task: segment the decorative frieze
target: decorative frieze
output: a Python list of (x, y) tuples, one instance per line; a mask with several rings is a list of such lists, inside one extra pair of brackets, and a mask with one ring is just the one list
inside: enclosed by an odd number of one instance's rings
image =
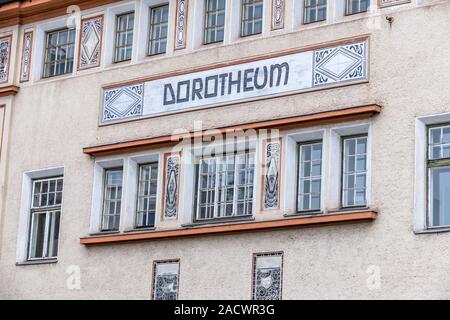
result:
[(359, 42), (341, 46), (314, 51), (313, 82), (313, 86), (319, 86), (365, 79), (367, 78), (367, 63), (366, 59), (367, 53), (367, 42)]
[(384, 8), (382, 7), (386, 7), (398, 5), (402, 4), (411, 3), (411, 0), (379, 0), (379, 7)]
[(165, 261), (155, 261), (153, 265), (153, 277), (152, 296), (153, 300), (178, 300), (179, 274), (179, 260), (167, 260)]
[(280, 177), (281, 149), (281, 139), (277, 139), (272, 141), (265, 141), (264, 146), (264, 157), (263, 161), (264, 165), (263, 190), (263, 210), (270, 210), (279, 209), (280, 200), (279, 198), (280, 194), (279, 190), (280, 186)]
[(138, 83), (132, 85), (106, 90), (105, 89), (104, 94), (102, 122), (139, 116), (143, 114), (144, 88), (144, 83)]
[(80, 39), (78, 69), (86, 69), (100, 66), (101, 58), (102, 35), (103, 31), (103, 15), (91, 18), (82, 19), (81, 24), (81, 34)]
[(169, 153), (164, 155), (164, 181), (163, 188), (164, 186), (163, 201), (163, 218), (166, 220), (172, 220), (177, 219), (178, 208), (179, 186), (179, 182), (181, 162), (181, 153)]
[(186, 48), (187, 36), (187, 31), (188, 9), (188, 0), (177, 0), (176, 15), (175, 39), (175, 50), (183, 49)]
[(282, 279), (283, 257), (283, 253), (279, 252), (274, 253), (269, 253), (255, 254), (253, 258), (253, 279), (252, 283), (253, 293), (253, 300), (281, 300), (282, 296)]
[(20, 82), (26, 82), (30, 80), (31, 65), (32, 53), (33, 33), (31, 30), (30, 32), (26, 32), (24, 35), (22, 51), (21, 69), (20, 76)]
[(10, 65), (11, 49), (12, 39), (12, 35), (7, 35), (9, 36), (0, 37), (0, 83), (4, 83), (8, 82)]
[(326, 86), (335, 86), (368, 81), (368, 38), (362, 37), (358, 39), (343, 41), (341, 45), (336, 45), (314, 50), (308, 50), (300, 49), (278, 54), (270, 54), (252, 61), (240, 60), (215, 67), (211, 67), (197, 71), (175, 72), (171, 74), (149, 77), (147, 81), (141, 80), (133, 85), (113, 87), (109, 86), (104, 91), (102, 122), (117, 120), (125, 120), (131, 117), (155, 116), (215, 106), (222, 106), (238, 102), (256, 100), (272, 96), (276, 97), (291, 94), (320, 89)]
[(274, 30), (283, 29), (284, 27), (285, 5), (285, 0), (272, 0), (272, 30)]

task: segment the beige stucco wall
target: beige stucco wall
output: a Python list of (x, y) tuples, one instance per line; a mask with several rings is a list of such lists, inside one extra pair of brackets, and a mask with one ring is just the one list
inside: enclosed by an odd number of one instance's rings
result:
[[(6, 195), (1, 219), (0, 260), (0, 298), (77, 298), (98, 299), (127, 298), (148, 299), (150, 295), (152, 260), (180, 258), (180, 299), (248, 299), (251, 295), (252, 253), (284, 250), (283, 299), (370, 298), (450, 298), (450, 261), (448, 254), (450, 247), (450, 233), (416, 235), (413, 231), (414, 217), (414, 176), (415, 116), (450, 112), (450, 97), (448, 86), (450, 79), (450, 3), (445, 1), (441, 4), (392, 12), (394, 21), (391, 27), (382, 16), (352, 21), (201, 50), (134, 65), (23, 86), (13, 101), (7, 155)], [(374, 223), (254, 233), (225, 236), (96, 247), (86, 247), (79, 244), (79, 238), (88, 234), (91, 205), (94, 160), (81, 152), (83, 147), (99, 144), (167, 134), (178, 128), (192, 129), (195, 119), (202, 119), (204, 128), (208, 128), (360, 105), (379, 102), (384, 108), (380, 115), (373, 119), (372, 180), (371, 202), (379, 212), (379, 217)], [(322, 43), (366, 34), (370, 35), (370, 83), (161, 117), (98, 128), (100, 88), (104, 84), (243, 58), (243, 54), (250, 56)], [(64, 165), (64, 200), (59, 251), (57, 264), (16, 266), (16, 251), (22, 178), (23, 172)], [(73, 264), (81, 267), (81, 290), (70, 290), (66, 288), (67, 268)], [(367, 286), (367, 267), (377, 265), (381, 273), (381, 287), (371, 291)]]

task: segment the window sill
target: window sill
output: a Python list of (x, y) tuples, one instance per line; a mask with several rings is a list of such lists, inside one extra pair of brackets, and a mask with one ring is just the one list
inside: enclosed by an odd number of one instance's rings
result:
[(0, 87), (0, 97), (8, 96), (12, 96), (16, 95), (19, 91), (20, 88), (16, 86), (12, 85), (8, 85), (10, 86)]
[(36, 260), (30, 260), (22, 262), (16, 262), (16, 266), (20, 266), (35, 265), (50, 264), (54, 264), (58, 262), (58, 260), (56, 259), (40, 259)]
[(247, 215), (249, 216), (237, 217), (230, 217), (213, 219), (202, 221), (196, 221), (192, 223), (188, 224), (183, 224), (180, 226), (187, 228), (198, 227), (196, 226), (215, 225), (226, 224), (228, 225), (234, 222), (254, 221), (256, 219), (251, 215)]
[(416, 230), (415, 229), (414, 234), (418, 235), (425, 234), (430, 234), (443, 233), (450, 232), (450, 227), (438, 227), (434, 228), (430, 228), (421, 230)]
[(96, 236), (92, 236), (81, 238), (80, 243), (87, 246), (123, 243), (139, 241), (166, 240), (195, 237), (221, 235), (246, 232), (250, 232), (274, 230), (320, 226), (347, 223), (357, 223), (374, 221), (377, 217), (377, 212), (370, 210), (368, 211), (362, 211), (346, 212), (331, 214), (318, 215), (311, 217), (294, 217), (275, 220), (243, 222), (239, 223), (208, 226), (199, 226), (169, 230), (127, 234)]

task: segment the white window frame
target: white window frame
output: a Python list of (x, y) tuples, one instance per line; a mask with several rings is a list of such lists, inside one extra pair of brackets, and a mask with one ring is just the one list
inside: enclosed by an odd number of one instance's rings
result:
[[(17, 237), (16, 262), (19, 264), (35, 261), (49, 262), (57, 261), (57, 257), (49, 258), (43, 258), (29, 259), (29, 248), (31, 220), (32, 197), (33, 191), (33, 181), (39, 179), (43, 179), (60, 176), (64, 178), (64, 167), (54, 167), (49, 168), (23, 172), (21, 198), (20, 202), (19, 221)], [(59, 231), (61, 235), (61, 230), (64, 206), (64, 193), (60, 209), (60, 224)], [(58, 243), (58, 254), (60, 251), (60, 247)]]
[(415, 164), (414, 187), (414, 232), (418, 234), (422, 233), (437, 232), (445, 232), (450, 231), (450, 227), (446, 226), (440, 227), (429, 227), (427, 219), (429, 211), (428, 200), (429, 195), (428, 180), (428, 168), (427, 164), (428, 154), (428, 126), (446, 123), (450, 123), (450, 113), (443, 113), (417, 117), (415, 121)]
[(67, 24), (68, 22), (67, 18), (60, 18), (47, 22), (48, 23), (38, 24), (36, 27), (34, 46), (32, 52), (32, 61), (34, 66), (30, 72), (30, 76), (34, 79), (40, 79), (40, 81), (49, 81), (63, 77), (69, 77), (75, 75), (77, 71), (77, 60), (79, 49), (79, 42), (80, 30), (75, 27), (75, 35), (74, 58), (74, 63), (72, 72), (55, 76), (48, 77), (44, 77), (44, 62), (46, 51), (46, 37), (47, 33), (61, 29), (67, 28)]

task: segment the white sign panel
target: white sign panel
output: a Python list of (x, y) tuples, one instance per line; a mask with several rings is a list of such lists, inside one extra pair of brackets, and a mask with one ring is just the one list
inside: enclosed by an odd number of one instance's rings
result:
[(154, 116), (211, 106), (218, 106), (245, 100), (252, 100), (262, 97), (303, 91), (327, 85), (367, 80), (367, 41), (362, 41), (345, 45), (311, 51), (307, 51), (219, 68), (159, 79), (108, 89), (104, 91), (102, 122), (106, 122), (138, 117)]

